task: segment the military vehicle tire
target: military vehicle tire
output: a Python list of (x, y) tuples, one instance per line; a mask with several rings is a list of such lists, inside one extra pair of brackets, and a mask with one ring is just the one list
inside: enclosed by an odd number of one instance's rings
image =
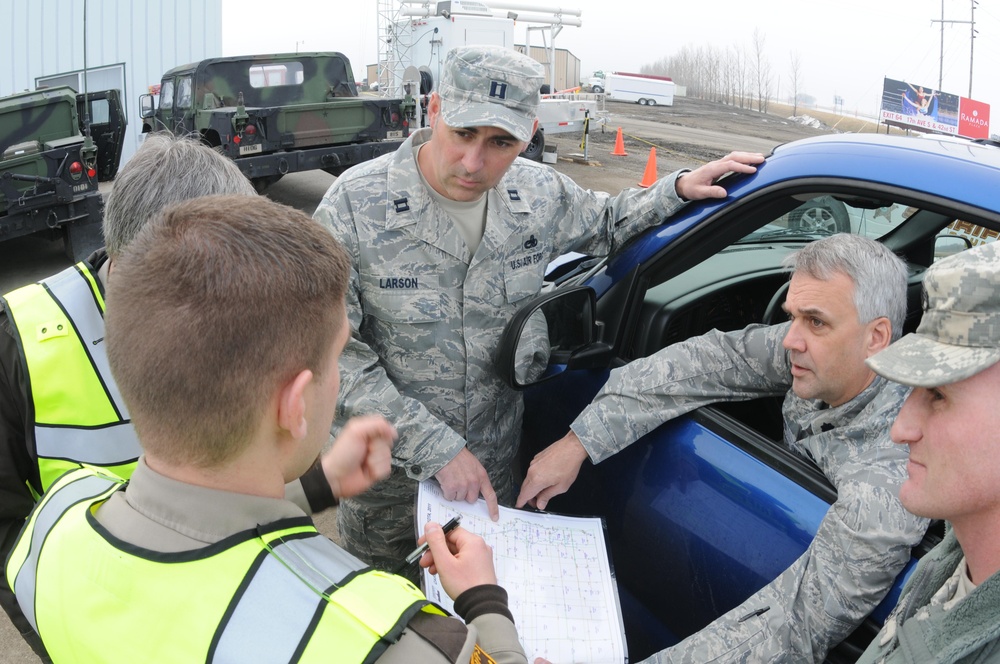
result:
[(541, 160), (544, 149), (545, 142), (543, 129), (539, 128), (532, 137), (528, 144), (520, 156), (530, 160), (539, 161)]
[(334, 167), (328, 167), (321, 169), (325, 172), (336, 177), (338, 177), (344, 173), (350, 166), (338, 166)]
[(269, 187), (278, 181), (282, 178), (282, 174), (276, 174), (274, 175), (254, 178), (250, 178), (251, 182), (258, 194), (263, 194), (266, 190)]

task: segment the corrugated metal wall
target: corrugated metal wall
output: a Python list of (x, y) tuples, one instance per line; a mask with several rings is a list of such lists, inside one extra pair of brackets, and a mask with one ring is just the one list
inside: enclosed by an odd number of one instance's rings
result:
[[(88, 68), (124, 65), (124, 88), (122, 93), (129, 125), (123, 152), (123, 161), (133, 154), (140, 141), (141, 122), (137, 97), (159, 81), (162, 73), (175, 66), (222, 55), (222, 0), (0, 0), (0, 25), (5, 26), (6, 38), (0, 41), (0, 96), (34, 88), (37, 78), (83, 71), (85, 63)], [(86, 10), (87, 52), (84, 63), (84, 6)]]
[[(555, 86), (553, 92), (578, 86), (581, 80), (580, 75), (580, 60), (566, 49), (557, 48), (555, 50)], [(547, 47), (532, 45), (528, 55), (548, 68), (551, 52)], [(523, 53), (525, 53), (525, 45), (518, 45), (517, 49)]]

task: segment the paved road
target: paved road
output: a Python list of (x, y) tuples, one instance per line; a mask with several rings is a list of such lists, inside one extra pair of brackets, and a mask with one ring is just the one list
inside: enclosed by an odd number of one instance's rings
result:
[[(591, 164), (583, 164), (569, 159), (569, 154), (582, 152), (578, 136), (555, 136), (549, 143), (556, 146), (559, 160), (555, 167), (582, 186), (593, 190), (615, 192), (640, 182), (649, 161), (650, 146), (657, 146), (657, 166), (660, 177), (677, 168), (693, 167), (734, 150), (756, 151), (766, 154), (781, 142), (822, 132), (789, 126), (781, 120), (739, 113), (728, 107), (716, 108), (703, 102), (679, 99), (676, 107), (648, 109), (622, 104), (608, 105), (612, 113), (605, 132), (594, 131), (588, 150)], [(0, 293), (55, 273), (72, 263), (63, 254), (61, 242), (30, 237), (0, 242)], [(311, 214), (334, 178), (321, 171), (288, 175), (269, 189), (267, 195), (273, 199)], [(24, 664), (38, 661), (20, 638), (5, 614), (0, 619), (0, 664)], [(332, 509), (316, 520), (320, 531), (336, 539), (335, 513)], [(627, 156), (611, 156), (617, 127), (622, 127)]]

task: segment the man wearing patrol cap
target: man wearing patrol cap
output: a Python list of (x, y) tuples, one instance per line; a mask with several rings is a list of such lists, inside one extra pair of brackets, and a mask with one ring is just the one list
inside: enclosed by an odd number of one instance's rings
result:
[(924, 279), (925, 299), (923, 318), (916, 332), (906, 336), (866, 361), (877, 374), (913, 388), (890, 430), (893, 442), (909, 445), (908, 478), (900, 488), (900, 501), (914, 514), (948, 521), (944, 540), (922, 559), (903, 591), (897, 607), (859, 662), (961, 662), (1000, 661), (1000, 444), (1000, 414), (995, 403), (1000, 390), (1000, 244), (989, 244), (949, 257), (930, 267)]
[(428, 103), (429, 127), (415, 132), (396, 152), (353, 167), (333, 183), (314, 215), (347, 247), (353, 268), (347, 302), (354, 333), (342, 357), (343, 387), (335, 430), (353, 414), (378, 412), (398, 428), (392, 476), (364, 495), (340, 504), (339, 530), (349, 551), (378, 567), (393, 568), (414, 545), (414, 497), (418, 481), (436, 477), (446, 498), (473, 502), (482, 495), (494, 520), (498, 517), (498, 502), (509, 503), (513, 497), (512, 463), (519, 443), (523, 408), (520, 395), (500, 382), (493, 359), (500, 332), (517, 309), (541, 290), (546, 264), (570, 250), (605, 256), (634, 235), (666, 219), (690, 200), (727, 195), (714, 181), (728, 172), (753, 173), (764, 156), (739, 152), (691, 171), (673, 173), (645, 190), (628, 189), (617, 196), (585, 190), (547, 166), (517, 158), (536, 129), (543, 69), (536, 61), (511, 50), (489, 46), (467, 46), (448, 52), (440, 82)]

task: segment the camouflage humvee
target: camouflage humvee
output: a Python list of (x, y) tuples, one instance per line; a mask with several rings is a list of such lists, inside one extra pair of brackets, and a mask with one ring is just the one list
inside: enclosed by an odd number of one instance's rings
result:
[[(66, 254), (74, 261), (82, 259), (103, 244), (101, 225), (103, 214), (103, 200), (98, 188), (98, 181), (112, 179), (117, 172), (125, 124), (117, 89), (81, 95), (67, 85), (20, 93), (0, 98), (0, 241), (41, 231), (64, 239)], [(88, 128), (84, 126), (84, 117), (93, 119)]]
[(322, 52), (213, 58), (172, 69), (161, 78), (158, 108), (151, 93), (140, 97), (145, 132), (167, 129), (176, 134), (198, 133), (204, 142), (235, 161), (243, 172), (261, 190), (287, 173), (320, 168), (337, 176), (348, 167), (396, 149), (409, 133), (401, 99), (359, 98), (350, 63), (344, 55), (334, 52)]

